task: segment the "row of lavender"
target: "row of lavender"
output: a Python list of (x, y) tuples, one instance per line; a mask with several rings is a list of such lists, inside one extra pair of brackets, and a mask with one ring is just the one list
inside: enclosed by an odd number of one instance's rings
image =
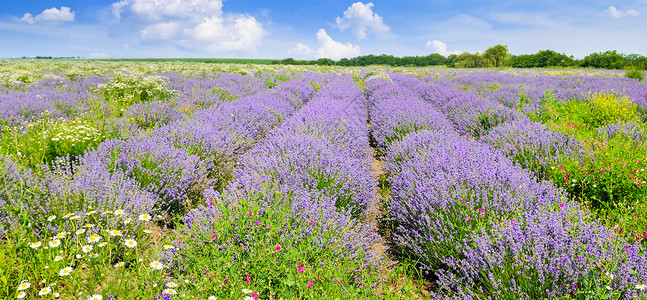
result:
[(553, 76), (514, 76), (510, 75), (469, 73), (459, 75), (454, 78), (436, 78), (429, 76), (421, 78), (425, 82), (449, 87), (457, 90), (462, 89), (488, 100), (501, 103), (509, 107), (522, 107), (524, 111), (533, 111), (537, 109), (548, 91), (558, 101), (567, 101), (573, 99), (586, 100), (590, 93), (604, 90), (608, 92), (613, 91), (627, 96), (642, 109), (647, 109), (647, 87), (636, 80), (624, 77), (612, 78), (597, 76), (565, 76), (561, 77)]
[[(326, 84), (311, 101), (242, 156), (226, 189), (220, 192), (210, 189), (205, 192), (206, 204), (191, 211), (185, 217), (186, 228), (180, 231), (183, 237), (191, 237), (190, 241), (182, 239), (174, 242), (174, 248), (165, 253), (166, 265), (174, 266), (171, 270), (176, 277), (209, 269), (225, 282), (219, 282), (218, 291), (233, 298), (240, 290), (227, 291), (245, 275), (244, 288), (258, 297), (296, 298), (301, 297), (375, 297), (370, 280), (365, 280), (363, 269), (382, 258), (370, 248), (381, 240), (373, 225), (366, 223), (365, 211), (375, 202), (376, 183), (369, 170), (372, 161), (367, 126), (367, 104), (363, 93), (350, 77), (339, 77)], [(200, 245), (201, 253), (195, 253), (196, 244)]]
[[(514, 122), (529, 122), (520, 115), (495, 103), (464, 93), (437, 86), (430, 86), (411, 78), (394, 75), (394, 83), (375, 80), (366, 85), (370, 96), (372, 129), (377, 141), (396, 138), (385, 144), (387, 172), (391, 173), (392, 196), (389, 205), (389, 212), (395, 225), (394, 238), (407, 255), (419, 261), (426, 272), (436, 278), (439, 289), (433, 293), (435, 297), (464, 299), (479, 298), (547, 298), (562, 297), (584, 290), (603, 298), (610, 296), (630, 298), (640, 294), (634, 287), (647, 279), (644, 252), (638, 245), (626, 245), (607, 229), (594, 221), (590, 221), (577, 204), (567, 201), (564, 193), (548, 182), (536, 181), (534, 174), (517, 166), (499, 150), (460, 135), (486, 134), (499, 123)], [(415, 107), (428, 112), (428, 117), (413, 118), (389, 112), (388, 107)], [(448, 118), (454, 129), (445, 125)], [(561, 149), (559, 143), (553, 143), (556, 149)]]
[[(180, 214), (202, 198), (202, 191), (209, 187), (221, 187), (229, 178), (237, 158), (272, 128), (291, 115), (314, 95), (314, 88), (309, 82), (323, 83), (323, 76), (309, 75), (280, 85), (271, 90), (264, 88), (239, 89), (236, 93), (256, 93), (230, 102), (225, 102), (206, 109), (197, 111), (188, 119), (182, 118), (151, 130), (147, 133), (135, 134), (126, 139), (112, 139), (102, 142), (96, 149), (76, 158), (62, 157), (49, 166), (45, 165), (33, 170), (18, 166), (8, 157), (2, 157), (2, 206), (16, 209), (2, 211), (2, 235), (19, 221), (21, 217), (28, 215), (34, 228), (47, 228), (46, 218), (54, 212), (66, 212), (84, 215), (91, 210), (124, 210), (125, 216), (135, 216), (143, 213)], [(195, 88), (189, 82), (187, 89)]]
[[(378, 240), (378, 235), (372, 232), (370, 226), (361, 223), (364, 212), (373, 200), (376, 184), (369, 171), (372, 155), (370, 151), (366, 123), (366, 101), (360, 89), (348, 78), (342, 77), (328, 84), (306, 105), (242, 157), (234, 173), (234, 179), (222, 193), (213, 190), (206, 192), (212, 205), (215, 201), (232, 201), (237, 197), (252, 198), (260, 194), (256, 200), (263, 210), (272, 210), (288, 206), (290, 218), (300, 220), (295, 224), (316, 223), (320, 234), (333, 233), (339, 238), (328, 240), (345, 250), (339, 254), (356, 255), (358, 250), (365, 251)], [(203, 224), (218, 220), (210, 219), (214, 214), (208, 205), (189, 214), (187, 221), (191, 224)], [(306, 228), (285, 228), (285, 240), (299, 239), (299, 234), (318, 234)], [(320, 247), (333, 247), (323, 243)]]

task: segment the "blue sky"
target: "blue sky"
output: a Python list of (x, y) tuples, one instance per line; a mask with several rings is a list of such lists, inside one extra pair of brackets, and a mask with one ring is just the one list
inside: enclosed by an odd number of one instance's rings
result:
[(436, 52), (445, 55), (463, 52), (482, 52), (491, 45), (506, 44), (512, 54), (528, 54), (547, 49), (581, 58), (591, 53), (614, 50), (627, 54), (636, 53), (647, 56), (647, 0), (629, 1), (503, 1), (499, 0), (485, 1), (424, 1), (420, 0), (359, 2), (331, 0), (283, 1), (185, 0), (75, 0), (59, 1), (37, 0), (0, 0), (0, 58), (43, 56), (106, 57), (225, 57), (314, 59), (325, 57), (336, 59), (371, 54), (388, 54), (397, 56), (426, 55)]

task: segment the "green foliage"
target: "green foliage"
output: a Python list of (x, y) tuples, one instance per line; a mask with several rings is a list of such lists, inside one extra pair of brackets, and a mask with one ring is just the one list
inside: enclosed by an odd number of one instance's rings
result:
[(635, 67), (630, 67), (632, 68), (627, 69), (624, 75), (625, 77), (635, 79), (639, 81), (641, 81), (644, 79), (645, 75), (645, 73), (641, 70)]
[(510, 66), (516, 68), (534, 68), (557, 67), (567, 67), (575, 65), (575, 60), (571, 57), (556, 52), (551, 50), (541, 50), (535, 54), (525, 55), (521, 55), (512, 57), (510, 61)]
[(496, 67), (502, 67), (508, 65), (511, 56), (510, 55), (507, 46), (499, 44), (488, 48), (483, 54), (483, 58), (490, 61), (489, 66)]
[(615, 50), (611, 51), (607, 51), (603, 53), (594, 53), (587, 56), (582, 60), (580, 65), (583, 67), (599, 68), (604, 69), (622, 69), (626, 66), (625, 55), (617, 52)]
[(178, 268), (171, 269), (171, 275), (180, 282), (185, 282), (177, 289), (192, 298), (214, 296), (220, 299), (239, 299), (250, 295), (266, 299), (326, 298), (330, 299), (373, 298), (377, 295), (369, 286), (378, 279), (376, 274), (371, 271), (373, 267), (364, 263), (364, 253), (345, 254), (337, 236), (345, 233), (325, 228), (330, 224), (324, 224), (318, 219), (309, 220), (293, 214), (282, 203), (286, 200), (283, 195), (275, 194), (275, 205), (261, 208), (256, 202), (261, 196), (249, 198), (237, 198), (229, 204), (219, 199), (214, 200), (210, 210), (217, 213), (197, 226), (190, 229), (178, 223), (181, 229), (168, 237), (169, 241), (182, 241), (174, 255)]
[(76, 299), (80, 294), (84, 297), (95, 294), (110, 295), (122, 299), (153, 299), (164, 284), (163, 268), (158, 270), (151, 268), (151, 262), (156, 261), (159, 250), (155, 248), (151, 234), (153, 226), (150, 222), (134, 220), (121, 211), (90, 211), (81, 215), (61, 212), (57, 215), (50, 215), (40, 226), (30, 221), (22, 222), (0, 242), (0, 299), (17, 298), (22, 291), (28, 299), (40, 299), (39, 293), (48, 292), (43, 298)]
[(51, 163), (58, 157), (67, 156), (76, 157), (97, 146), (105, 139), (104, 135), (87, 122), (81, 119), (74, 119), (70, 120), (62, 119), (51, 119), (47, 113), (36, 118), (31, 122), (26, 124), (12, 127), (6, 127), (0, 136), (0, 154), (10, 155), (16, 161), (25, 166), (31, 167), (35, 167), (43, 163)]
[(123, 109), (133, 104), (148, 101), (161, 101), (169, 99), (173, 95), (173, 91), (169, 89), (167, 81), (163, 77), (157, 76), (147, 76), (132, 74), (117, 73), (108, 83), (98, 85), (98, 90), (107, 102), (117, 110)]

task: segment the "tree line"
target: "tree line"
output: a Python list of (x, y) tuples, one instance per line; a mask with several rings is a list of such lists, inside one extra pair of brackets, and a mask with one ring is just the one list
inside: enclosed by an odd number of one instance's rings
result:
[(469, 53), (453, 54), (446, 57), (437, 53), (424, 56), (412, 56), (396, 57), (384, 54), (378, 56), (374, 55), (360, 56), (348, 59), (344, 58), (337, 61), (326, 58), (322, 58), (315, 60), (296, 60), (292, 58), (272, 61), (272, 64), (307, 65), (342, 66), (360, 66), (377, 65), (423, 67), (428, 66), (445, 66), (455, 68), (478, 68), (501, 67), (527, 68), (562, 67), (586, 67), (604, 69), (625, 69), (630, 68), (647, 70), (647, 57), (637, 54), (626, 55), (615, 50), (590, 54), (582, 59), (576, 59), (571, 56), (550, 50), (541, 50), (534, 54), (514, 55), (510, 54), (506, 45), (500, 44), (490, 47), (482, 53)]

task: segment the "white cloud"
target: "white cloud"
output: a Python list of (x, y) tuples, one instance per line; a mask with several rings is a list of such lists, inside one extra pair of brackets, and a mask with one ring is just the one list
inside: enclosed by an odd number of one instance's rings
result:
[(320, 45), (316, 52), (317, 58), (329, 58), (334, 60), (338, 60), (342, 58), (346, 58), (359, 56), (361, 51), (359, 45), (353, 45), (350, 43), (343, 44), (334, 40), (328, 35), (324, 29), (320, 29), (317, 33), (317, 39)]
[(433, 49), (439, 54), (444, 56), (448, 56), (452, 54), (460, 54), (464, 51), (458, 50), (448, 51), (447, 49), (447, 45), (443, 42), (439, 40), (434, 40), (432, 41), (428, 41), (426, 42), (426, 46)]
[(613, 17), (616, 18), (620, 18), (626, 15), (631, 16), (639, 16), (640, 14), (639, 12), (633, 9), (630, 9), (624, 12), (620, 10), (613, 6), (609, 6), (609, 8), (605, 11), (608, 13)]
[(310, 55), (314, 53), (314, 50), (313, 50), (309, 47), (301, 43), (297, 43), (295, 47), (289, 50), (288, 49), (288, 54), (308, 55)]
[(109, 54), (100, 52), (94, 52), (90, 54), (90, 58), (104, 58), (109, 57)]
[(237, 51), (254, 52), (267, 34), (261, 23), (251, 16), (242, 14), (225, 14), (222, 9), (222, 0), (125, 0), (111, 4), (112, 13), (118, 24), (134, 27), (142, 41), (167, 41), (190, 50), (201, 49), (218, 52)]
[(25, 22), (31, 24), (38, 22), (46, 22), (55, 23), (70, 22), (74, 21), (75, 16), (75, 12), (71, 11), (70, 7), (61, 6), (60, 9), (55, 8), (55, 7), (44, 10), (41, 14), (34, 16), (29, 13), (25, 13), (23, 17), (19, 21)]
[(366, 38), (367, 34), (367, 30), (371, 30), (381, 37), (392, 37), (389, 26), (384, 23), (382, 17), (372, 11), (373, 3), (364, 4), (361, 2), (355, 2), (344, 13), (343, 18), (337, 17), (336, 20), (337, 27), (342, 31), (351, 28), (354, 34), (360, 39)]

